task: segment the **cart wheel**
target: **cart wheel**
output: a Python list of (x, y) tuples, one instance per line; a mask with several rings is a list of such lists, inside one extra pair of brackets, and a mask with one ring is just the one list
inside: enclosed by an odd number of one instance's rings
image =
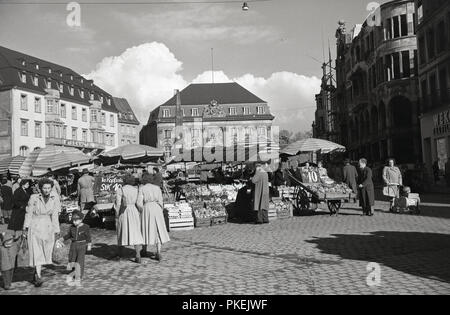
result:
[(299, 190), (297, 195), (296, 202), (296, 206), (299, 211), (308, 211), (310, 208), (310, 202), (308, 197), (305, 193), (300, 190)]
[(336, 201), (332, 200), (334, 201), (329, 201), (327, 202), (328, 208), (330, 212), (331, 216), (333, 214), (339, 213), (338, 212), (341, 207), (341, 201), (339, 200)]

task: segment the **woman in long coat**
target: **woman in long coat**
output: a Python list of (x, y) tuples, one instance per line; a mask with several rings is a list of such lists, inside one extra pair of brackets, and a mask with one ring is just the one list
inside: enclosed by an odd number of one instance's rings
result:
[(167, 231), (163, 213), (163, 196), (160, 187), (152, 183), (152, 176), (149, 174), (145, 174), (142, 179), (142, 185), (139, 190), (137, 201), (137, 206), (141, 212), (141, 229), (144, 241), (144, 253), (147, 253), (147, 246), (156, 245), (157, 249), (156, 260), (161, 261), (161, 245), (171, 240)]
[(360, 206), (362, 207), (364, 215), (372, 216), (373, 215), (371, 207), (374, 206), (374, 187), (372, 177), (372, 171), (367, 165), (367, 159), (360, 159), (359, 162), (360, 170), (360, 174), (358, 177), (360, 193)]
[(16, 189), (13, 196), (13, 209), (10, 222), (7, 228), (12, 231), (22, 231), (25, 219), (26, 212), (26, 208), (28, 204), (30, 197), (29, 191), (30, 185), (30, 180), (22, 180), (19, 185), (19, 188)]
[(385, 186), (383, 190), (383, 194), (392, 198), (391, 201), (391, 208), (394, 204), (394, 200), (399, 197), (399, 189), (403, 184), (402, 179), (402, 175), (400, 170), (395, 164), (395, 159), (388, 159), (388, 166), (385, 166), (383, 170), (383, 179)]
[(35, 194), (30, 197), (26, 211), (23, 234), (27, 237), (30, 260), (30, 266), (35, 268), (34, 283), (36, 287), (40, 287), (42, 284), (41, 270), (43, 265), (52, 264), (52, 255), (55, 242), (55, 236), (60, 233), (59, 220), (58, 215), (61, 210), (60, 197), (52, 191), (53, 187), (53, 181), (45, 178), (39, 181), (40, 194)]
[(129, 175), (124, 179), (124, 186), (117, 191), (115, 207), (117, 220), (117, 231), (119, 251), (119, 259), (123, 257), (123, 246), (134, 246), (136, 251), (135, 262), (137, 263), (141, 263), (141, 257), (140, 252), (142, 248), (143, 240), (141, 229), (141, 223), (140, 214), (136, 206), (138, 193), (138, 189), (134, 186), (135, 182), (135, 178)]
[(256, 223), (261, 224), (265, 223), (269, 223), (268, 215), (269, 205), (269, 201), (270, 197), (269, 195), (268, 174), (262, 169), (261, 164), (256, 164), (256, 171), (254, 177), (252, 178), (252, 182), (255, 186), (254, 187), (254, 195), (253, 210), (257, 212), (257, 216)]

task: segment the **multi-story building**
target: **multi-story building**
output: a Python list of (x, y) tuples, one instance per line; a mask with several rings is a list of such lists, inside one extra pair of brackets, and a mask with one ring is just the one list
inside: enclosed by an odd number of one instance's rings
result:
[(118, 127), (118, 112), (114, 105), (112, 96), (95, 85), (92, 80), (88, 80), (69, 68), (46, 61), (0, 46), (0, 156), (26, 155), (35, 149), (51, 145), (73, 146), (94, 153), (113, 148), (118, 145), (117, 131)]
[(119, 126), (118, 133), (119, 145), (132, 144), (139, 144), (139, 127), (140, 123), (137, 119), (131, 107), (126, 99), (122, 98), (114, 98), (114, 102), (115, 106), (119, 112), (118, 114)]
[(399, 163), (415, 163), (421, 160), (418, 95), (418, 66), (416, 32), (415, 24), (416, 16), (414, 0), (394, 0), (380, 6), (376, 21), (365, 22), (361, 25), (356, 25), (349, 33), (345, 28), (345, 23), (341, 21), (336, 33), (337, 43), (336, 77), (337, 81), (336, 100), (337, 115), (339, 123), (338, 131), (341, 143), (347, 147), (350, 157), (354, 159), (365, 157), (372, 162), (381, 162), (390, 157), (395, 157)]
[(430, 174), (432, 174), (432, 164), (437, 161), (440, 169), (444, 170), (445, 164), (450, 157), (450, 0), (416, 0), (417, 31), (419, 60), (420, 103), (421, 115), (420, 119), (421, 125), (421, 134), (423, 149), (423, 160)]
[(170, 155), (173, 148), (177, 141), (176, 126), (182, 126), (186, 132), (182, 135), (189, 143), (191, 148), (204, 147), (210, 145), (227, 147), (232, 144), (245, 144), (255, 138), (259, 139), (263, 138), (268, 139), (274, 117), (271, 113), (267, 103), (238, 84), (234, 83), (218, 83), (214, 84), (191, 84), (169, 100), (151, 112), (147, 125), (140, 132), (140, 143), (164, 149), (166, 153), (166, 157)]

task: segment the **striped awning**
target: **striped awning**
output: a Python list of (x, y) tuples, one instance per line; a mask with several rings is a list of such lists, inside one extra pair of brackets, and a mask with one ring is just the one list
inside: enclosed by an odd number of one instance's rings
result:
[(328, 153), (336, 151), (344, 151), (347, 149), (343, 146), (327, 140), (314, 138), (309, 138), (307, 139), (301, 140), (288, 145), (287, 147), (283, 149), (280, 153), (290, 155), (296, 155), (301, 153), (314, 152)]
[(158, 157), (163, 156), (164, 152), (163, 150), (155, 148), (150, 146), (135, 144), (126, 144), (116, 148), (100, 154), (100, 156), (109, 158), (118, 157), (125, 160), (135, 159), (145, 157)]
[(4, 159), (0, 161), (0, 174), (2, 175), (6, 175), (8, 171), (12, 175), (19, 175), (19, 170), (20, 168), (23, 164), (25, 160), (25, 157), (21, 156), (17, 156), (13, 157), (9, 157)]
[(53, 170), (53, 171), (61, 169), (88, 163), (90, 162), (90, 158), (77, 149), (72, 147), (52, 146), (46, 146), (45, 148), (39, 149), (32, 152), (25, 160), (19, 172), (19, 176), (30, 176), (32, 172), (33, 176), (40, 176), (46, 174), (49, 168)]

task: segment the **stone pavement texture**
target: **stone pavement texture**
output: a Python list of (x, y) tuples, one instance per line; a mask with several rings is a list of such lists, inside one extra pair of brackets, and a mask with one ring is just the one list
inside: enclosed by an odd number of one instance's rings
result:
[[(346, 205), (339, 217), (331, 217), (325, 212), (319, 210), (316, 214), (274, 221), (267, 225), (232, 224), (181, 232), (171, 232), (172, 241), (163, 248), (163, 261), (159, 263), (146, 257), (141, 265), (131, 262), (133, 251), (129, 250), (129, 260), (117, 262), (110, 259), (116, 251), (114, 231), (93, 229), (94, 244), (92, 254), (87, 256), (86, 276), (81, 288), (68, 287), (65, 283), (65, 265), (47, 268), (44, 273), (45, 282), (42, 288), (36, 289), (28, 282), (32, 276), (32, 270), (20, 270), (16, 273), (13, 291), (0, 291), (0, 295), (11, 294), (112, 294), (116, 295), (139, 294), (219, 294), (242, 295), (293, 294), (317, 295), (326, 294), (450, 294), (450, 220), (448, 214), (450, 208), (424, 209), (421, 216), (392, 214), (385, 212), (386, 204), (377, 203), (378, 210), (373, 217), (362, 217), (353, 205)], [(379, 285), (371, 287), (365, 282), (370, 272), (366, 269), (369, 262), (379, 263), (381, 270), (381, 281)]]

